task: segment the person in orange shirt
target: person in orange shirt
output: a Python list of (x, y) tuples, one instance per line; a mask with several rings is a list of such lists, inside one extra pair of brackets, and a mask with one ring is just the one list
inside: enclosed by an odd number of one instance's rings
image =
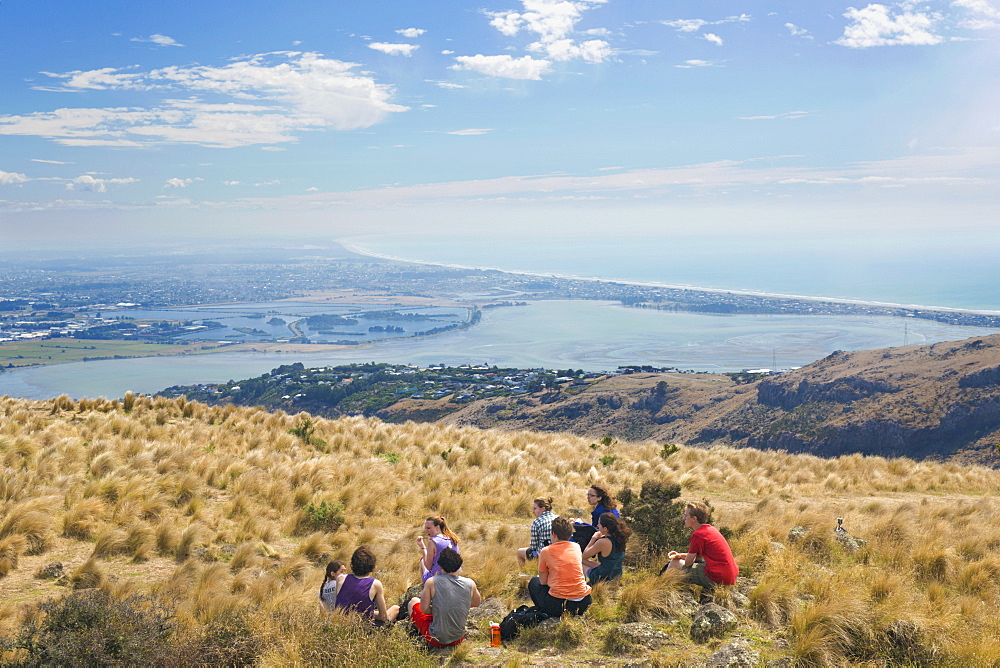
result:
[(592, 603), (591, 588), (586, 582), (582, 564), (582, 551), (579, 544), (570, 540), (573, 535), (573, 526), (567, 518), (557, 517), (552, 522), (551, 532), (552, 544), (540, 550), (538, 564), (538, 575), (532, 578), (528, 587), (533, 604), (554, 618), (561, 617), (565, 611), (573, 615), (582, 615)]

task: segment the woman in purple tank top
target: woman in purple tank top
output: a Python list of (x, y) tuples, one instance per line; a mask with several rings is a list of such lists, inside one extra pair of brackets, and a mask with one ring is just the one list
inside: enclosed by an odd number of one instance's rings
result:
[(433, 516), (427, 518), (424, 523), (424, 530), (430, 540), (425, 541), (423, 536), (418, 536), (416, 541), (421, 552), (420, 563), (422, 575), (422, 582), (425, 582), (442, 571), (438, 562), (442, 550), (448, 547), (460, 553), (458, 545), (459, 541), (458, 537), (449, 529), (443, 516)]
[(376, 558), (373, 552), (366, 546), (360, 546), (353, 554), (351, 560), (352, 574), (343, 575), (338, 578), (335, 596), (335, 607), (348, 611), (357, 613), (378, 622), (386, 623), (395, 621), (400, 607), (396, 605), (386, 608), (383, 586), (379, 580), (369, 574), (375, 570)]

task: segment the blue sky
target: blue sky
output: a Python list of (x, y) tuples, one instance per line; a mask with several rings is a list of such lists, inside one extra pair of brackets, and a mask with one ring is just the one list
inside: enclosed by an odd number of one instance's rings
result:
[(328, 239), (365, 233), (492, 233), (561, 235), (611, 230), (623, 234), (762, 232), (784, 235), (863, 234), (902, 239), (971, 233), (995, 244), (1000, 200), (1000, 0), (966, 0), (872, 4), (819, 0), (811, 2), (673, 2), (646, 0), (532, 0), (262, 3), (254, 0), (162, 3), (105, 1), (3, 0), (0, 14), (0, 240), (7, 248), (279, 237)]

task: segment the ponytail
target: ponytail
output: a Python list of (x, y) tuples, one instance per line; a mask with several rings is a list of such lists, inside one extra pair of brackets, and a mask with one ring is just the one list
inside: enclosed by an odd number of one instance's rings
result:
[(448, 527), (444, 516), (431, 516), (426, 519), (431, 522), (441, 530), (441, 533), (451, 540), (456, 546), (460, 542), (458, 537)]

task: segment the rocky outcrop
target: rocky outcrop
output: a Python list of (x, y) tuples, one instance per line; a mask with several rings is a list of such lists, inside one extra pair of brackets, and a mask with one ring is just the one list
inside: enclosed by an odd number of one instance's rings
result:
[(711, 668), (750, 668), (760, 665), (761, 658), (759, 653), (753, 649), (747, 640), (739, 638), (723, 645), (706, 660), (706, 667)]
[(817, 382), (808, 378), (795, 382), (791, 379), (770, 380), (765, 379), (758, 382), (758, 400), (761, 404), (791, 410), (804, 404), (818, 402), (830, 402), (846, 404), (881, 393), (896, 392), (898, 388), (885, 382), (869, 380), (858, 377), (843, 377), (830, 382)]
[(737, 618), (732, 612), (714, 603), (710, 603), (700, 607), (692, 619), (691, 632), (691, 638), (698, 643), (705, 643), (714, 638), (721, 638), (735, 629), (737, 624)]

